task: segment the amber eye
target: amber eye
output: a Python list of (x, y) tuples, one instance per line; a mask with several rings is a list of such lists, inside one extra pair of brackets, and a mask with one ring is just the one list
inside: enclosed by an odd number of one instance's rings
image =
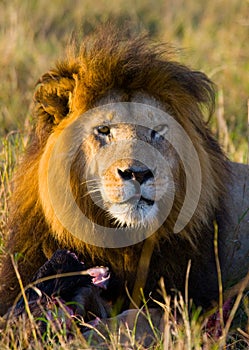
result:
[(110, 128), (108, 127), (109, 126), (104, 125), (97, 127), (98, 134), (99, 133), (105, 135), (106, 135), (110, 134)]
[(160, 136), (165, 136), (168, 131), (169, 128), (168, 125), (164, 124), (160, 125), (155, 126), (151, 132), (151, 136), (153, 139), (158, 138), (162, 137)]

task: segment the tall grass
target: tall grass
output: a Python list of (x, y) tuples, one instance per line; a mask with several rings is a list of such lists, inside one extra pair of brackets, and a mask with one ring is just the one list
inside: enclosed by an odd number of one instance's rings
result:
[[(20, 318), (5, 320), (0, 318), (0, 349), (28, 349), (32, 350), (45, 349), (62, 349), (66, 350), (73, 349), (132, 349), (177, 350), (247, 350), (249, 345), (249, 333), (238, 328), (236, 334), (231, 325), (234, 315), (229, 316), (226, 325), (221, 321), (221, 315), (215, 314), (215, 318), (209, 315), (202, 315), (200, 308), (194, 308), (191, 303), (180, 295), (170, 298), (166, 293), (162, 282), (161, 289), (165, 302), (156, 302), (161, 309), (148, 309), (146, 300), (139, 311), (129, 310), (125, 317), (102, 320), (95, 326), (87, 325), (81, 317), (72, 318), (65, 305), (57, 298), (57, 304), (50, 304), (46, 310), (40, 304), (40, 311), (34, 316), (30, 313), (28, 303), (26, 307), (27, 313)], [(84, 334), (81, 333), (79, 327), (84, 327)], [(233, 309), (239, 308), (235, 301)], [(44, 334), (40, 332), (41, 321)], [(249, 313), (248, 304), (244, 309)], [(141, 330), (147, 333), (142, 334)]]
[[(217, 108), (210, 125), (231, 159), (245, 162), (247, 157), (247, 101), (249, 93), (249, 1), (243, 0), (208, 0), (204, 1), (187, 0), (125, 0), (108, 1), (77, 0), (73, 1), (67, 0), (14, 0), (10, 1), (2, 0), (0, 4), (0, 79), (1, 83), (0, 96), (0, 135), (1, 139), (0, 158), (1, 183), (0, 192), (1, 197), (0, 214), (0, 255), (3, 248), (2, 240), (8, 214), (7, 200), (11, 192), (11, 178), (16, 164), (19, 160), (25, 147), (30, 126), (33, 122), (31, 118), (30, 107), (35, 84), (41, 74), (47, 71), (58, 58), (62, 57), (65, 46), (72, 32), (88, 33), (93, 29), (94, 23), (116, 16), (122, 23), (128, 18), (142, 28), (147, 30), (153, 39), (170, 43), (177, 48), (182, 48), (179, 52), (179, 60), (193, 68), (204, 71), (217, 85)], [(206, 320), (200, 317), (198, 310), (188, 320), (186, 312), (186, 305), (182, 299), (175, 304), (175, 308), (182, 313), (184, 322), (179, 324), (175, 322), (174, 312), (169, 312), (167, 297), (163, 305), (165, 324), (163, 332), (164, 340), (158, 337), (154, 349), (218, 349), (227, 347), (220, 340), (209, 337), (205, 329)], [(21, 319), (17, 325), (0, 333), (0, 349), (21, 349), (23, 343), (27, 349), (84, 349), (87, 345), (80, 339), (68, 343), (63, 331), (59, 342), (50, 337), (35, 344), (25, 338), (25, 321)], [(230, 333), (230, 349), (247, 348), (249, 337), (248, 329), (238, 340)], [(114, 333), (107, 339), (107, 347), (111, 349), (123, 348), (118, 333)], [(128, 333), (129, 349), (142, 348)], [(158, 334), (155, 326), (154, 333)], [(248, 305), (244, 308), (248, 311)]]
[[(108, 2), (101, 0), (93, 3), (92, 0), (75, 0), (72, 4), (71, 0), (14, 0), (10, 1), (2, 0), (0, 4), (0, 78), (1, 82), (0, 97), (0, 116), (1, 136), (14, 129), (22, 129), (31, 116), (29, 110), (35, 83), (41, 74), (47, 71), (57, 58), (62, 57), (65, 46), (72, 32), (88, 32), (92, 30), (95, 22), (116, 16), (122, 23), (127, 17), (131, 19), (141, 27), (147, 30), (153, 39), (171, 43), (177, 48), (183, 49), (178, 58), (193, 68), (205, 71), (217, 83), (217, 89), (223, 96), (224, 117), (229, 133), (229, 142), (225, 141), (225, 146), (231, 158), (243, 161), (245, 157), (245, 145), (247, 129), (246, 112), (246, 103), (249, 92), (249, 82), (248, 78), (249, 64), (249, 3), (245, 0), (210, 0), (197, 2), (193, 0), (159, 0), (155, 2), (151, 0), (119, 0)], [(218, 137), (223, 133), (218, 130), (220, 126), (217, 120), (217, 114), (213, 117), (212, 126)]]

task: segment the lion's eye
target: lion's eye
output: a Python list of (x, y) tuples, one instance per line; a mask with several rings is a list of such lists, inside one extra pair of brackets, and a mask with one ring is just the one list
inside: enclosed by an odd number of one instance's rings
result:
[(107, 135), (110, 134), (110, 128), (108, 126), (104, 125), (97, 127), (97, 130), (99, 134)]
[(168, 129), (168, 125), (164, 124), (160, 125), (155, 126), (151, 132), (151, 136), (153, 139), (158, 137), (163, 136), (167, 133)]

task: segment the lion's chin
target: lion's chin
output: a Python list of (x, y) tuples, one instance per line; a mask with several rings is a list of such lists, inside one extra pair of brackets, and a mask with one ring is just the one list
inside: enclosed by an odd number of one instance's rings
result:
[(138, 228), (152, 226), (157, 222), (158, 207), (156, 203), (152, 201), (145, 201), (141, 200), (135, 205), (129, 202), (117, 204), (117, 203), (111, 205), (108, 209), (109, 213), (114, 220), (116, 225), (120, 227)]

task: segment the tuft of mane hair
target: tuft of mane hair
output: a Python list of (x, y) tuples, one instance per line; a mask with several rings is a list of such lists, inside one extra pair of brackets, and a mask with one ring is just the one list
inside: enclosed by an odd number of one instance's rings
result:
[[(128, 300), (126, 296), (125, 285), (131, 292), (136, 276), (138, 263), (144, 242), (128, 247), (116, 249), (102, 248), (88, 245), (70, 234), (67, 230), (54, 224), (53, 213), (45, 210), (41, 200), (39, 190), (43, 185), (38, 183), (41, 170), (40, 163), (46, 149), (48, 163), (49, 157), (49, 141), (54, 138), (78, 116), (101, 103), (102, 98), (109, 96), (109, 101), (116, 101), (116, 93), (119, 92), (120, 102), (129, 102), (134, 93), (138, 92), (152, 97), (159, 102), (182, 126), (191, 139), (198, 154), (202, 172), (202, 189), (198, 206), (189, 224), (178, 234), (174, 234), (172, 229), (182, 205), (185, 194), (185, 178), (183, 174), (178, 174), (177, 194), (172, 214), (153, 236), (155, 246), (151, 259), (147, 282), (144, 290), (146, 297), (152, 292), (155, 296), (160, 276), (164, 277), (169, 292), (172, 287), (184, 292), (186, 267), (190, 259), (192, 264), (189, 282), (189, 295), (199, 304), (205, 307), (210, 305), (213, 300), (217, 300), (218, 290), (215, 261), (213, 250), (213, 222), (226, 214), (225, 206), (229, 173), (228, 163), (220, 147), (211, 134), (204, 116), (213, 114), (215, 94), (214, 85), (204, 73), (193, 70), (175, 61), (171, 50), (167, 45), (152, 43), (146, 35), (132, 35), (130, 30), (121, 29), (111, 25), (105, 25), (84, 39), (80, 45), (74, 43), (69, 48), (65, 57), (39, 79), (34, 95), (34, 114), (35, 126), (28, 150), (14, 177), (14, 187), (10, 207), (9, 232), (6, 244), (6, 256), (2, 263), (0, 294), (0, 310), (3, 314), (11, 304), (19, 291), (18, 284), (9, 254), (19, 253), (18, 267), (24, 284), (28, 283), (34, 274), (57, 249), (65, 249), (73, 251), (82, 259), (87, 267), (107, 265), (112, 273), (109, 286), (104, 296), (114, 304), (116, 300), (123, 299), (123, 308), (127, 307)], [(90, 219), (102, 223), (113, 225), (108, 219), (103, 210), (96, 207), (87, 195), (87, 188), (80, 186), (79, 180), (82, 172), (79, 153), (72, 170), (72, 186), (78, 205)]]

